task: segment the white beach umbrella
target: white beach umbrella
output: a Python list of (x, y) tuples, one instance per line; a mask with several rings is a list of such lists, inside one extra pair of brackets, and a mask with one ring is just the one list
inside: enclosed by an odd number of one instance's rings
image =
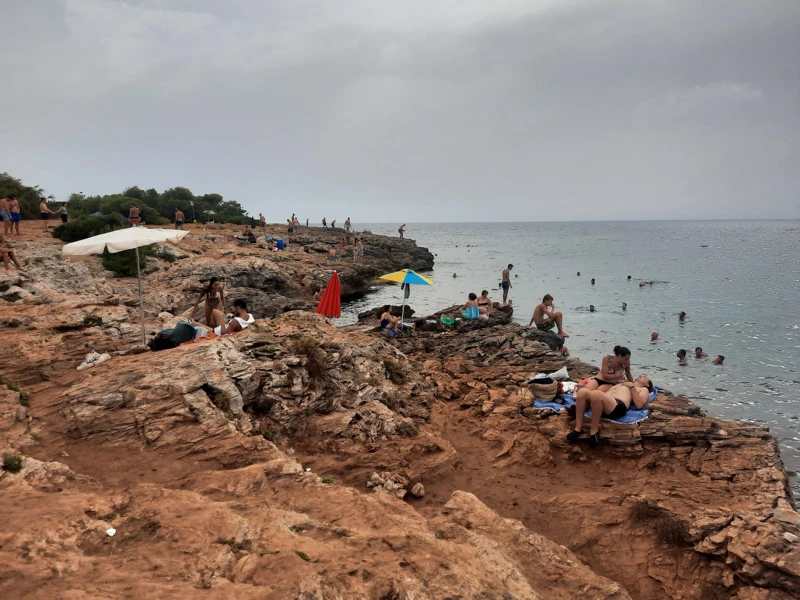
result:
[(64, 245), (62, 249), (62, 256), (82, 256), (94, 254), (101, 254), (106, 248), (111, 253), (116, 253), (126, 250), (134, 249), (136, 253), (136, 260), (139, 296), (140, 300), (140, 319), (143, 345), (146, 341), (145, 336), (143, 305), (143, 297), (138, 248), (147, 245), (169, 241), (178, 242), (190, 232), (181, 230), (149, 229), (145, 227), (132, 227), (117, 230), (91, 237)]

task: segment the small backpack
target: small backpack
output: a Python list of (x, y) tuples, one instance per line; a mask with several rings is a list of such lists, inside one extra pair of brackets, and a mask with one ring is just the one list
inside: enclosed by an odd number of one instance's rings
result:
[(162, 330), (150, 341), (148, 345), (152, 351), (157, 351), (174, 348), (187, 341), (193, 340), (196, 332), (194, 326), (187, 322), (179, 322), (175, 328)]

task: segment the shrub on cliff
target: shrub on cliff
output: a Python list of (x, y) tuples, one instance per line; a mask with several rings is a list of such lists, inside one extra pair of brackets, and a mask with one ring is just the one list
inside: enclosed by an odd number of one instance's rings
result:
[(79, 218), (67, 223), (61, 225), (55, 228), (52, 233), (54, 237), (63, 241), (69, 243), (81, 240), (118, 229), (124, 226), (122, 217), (117, 214), (110, 214), (97, 217), (88, 216)]
[[(110, 253), (105, 249), (102, 255), (102, 264), (105, 269), (116, 273), (125, 277), (137, 277), (136, 258), (136, 250), (128, 250), (117, 253)], [(153, 254), (153, 246), (145, 246), (139, 248), (139, 265), (142, 270), (145, 266), (147, 256)]]

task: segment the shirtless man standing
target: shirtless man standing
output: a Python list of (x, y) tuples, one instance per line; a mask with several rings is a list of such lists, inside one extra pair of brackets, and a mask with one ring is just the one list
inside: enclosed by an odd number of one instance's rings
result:
[(137, 226), (141, 221), (140, 213), (140, 209), (133, 204), (130, 205), (129, 215), (128, 219), (132, 224), (133, 226)]
[(11, 220), (11, 229), (18, 237), (20, 234), (20, 230), (21, 214), (19, 203), (15, 196), (13, 194), (9, 196), (10, 200), (10, 208), (9, 208)]
[(530, 321), (529, 326), (536, 322), (537, 329), (544, 331), (550, 331), (555, 325), (559, 336), (566, 338), (570, 335), (563, 331), (562, 324), (562, 313), (553, 311), (554, 306), (553, 302), (553, 298), (549, 293), (543, 297), (542, 302), (537, 305)]
[(10, 210), (10, 201), (16, 198), (14, 194), (9, 194), (9, 196), (0, 199), (0, 218), (3, 222), (3, 234), (10, 234), (12, 226)]
[(601, 417), (617, 419), (625, 415), (632, 405), (641, 410), (647, 403), (648, 399), (654, 388), (651, 379), (645, 376), (639, 376), (633, 383), (626, 381), (613, 386), (606, 392), (581, 388), (576, 397), (574, 430), (567, 434), (566, 439), (574, 444), (582, 434), (584, 416), (587, 409), (591, 409), (592, 413), (590, 428), (590, 446), (595, 447), (599, 442), (599, 425)]
[(183, 230), (184, 226), (185, 216), (183, 212), (177, 207), (175, 210), (175, 229), (179, 229)]
[[(512, 287), (510, 281), (510, 272), (513, 268), (513, 264), (508, 264), (507, 268), (503, 270), (502, 275), (502, 280), (501, 285), (503, 292), (503, 303), (506, 304), (509, 290)], [(560, 330), (560, 324), (559, 327)]]

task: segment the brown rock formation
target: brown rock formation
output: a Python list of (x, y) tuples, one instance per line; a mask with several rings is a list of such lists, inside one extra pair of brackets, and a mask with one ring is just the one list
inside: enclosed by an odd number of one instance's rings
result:
[[(601, 448), (565, 445), (567, 415), (533, 411), (526, 382), (532, 372), (567, 367), (574, 377), (590, 374), (590, 366), (564, 357), (536, 332), (496, 318), (443, 335), (424, 331), (395, 339), (333, 327), (318, 315), (296, 310), (255, 324), (241, 334), (157, 353), (131, 353), (137, 336), (135, 287), (130, 280), (110, 277), (95, 260), (62, 264), (55, 241), (35, 238), (17, 246), (30, 271), (0, 281), (0, 322), (9, 329), (0, 353), (5, 379), (28, 396), (0, 384), (0, 450), (9, 457), (8, 470), (1, 471), (0, 598), (37, 597), (384, 598), (676, 598), (723, 598), (779, 600), (800, 595), (800, 525), (773, 438), (764, 427), (711, 419), (686, 398), (660, 393), (647, 420), (633, 426), (603, 424)], [(320, 253), (301, 251), (299, 234), (287, 253), (275, 255), (233, 242), (228, 230), (189, 235), (176, 262), (152, 261), (145, 276), (147, 329), (159, 329), (194, 303), (188, 291), (201, 277), (225, 275), (229, 297), (244, 295), (267, 314), (305, 305), (330, 264)], [(409, 241), (364, 238), (384, 273), (416, 255)], [(347, 285), (363, 291), (375, 273), (339, 260), (337, 269), (367, 283)], [(112, 359), (85, 371), (74, 370), (90, 349), (111, 352)], [(304, 245), (326, 245), (344, 234), (309, 232)]]

